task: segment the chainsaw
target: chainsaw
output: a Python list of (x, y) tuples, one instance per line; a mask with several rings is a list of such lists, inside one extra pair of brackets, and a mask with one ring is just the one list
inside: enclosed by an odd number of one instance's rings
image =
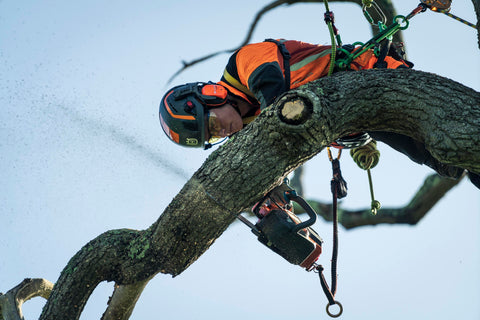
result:
[[(329, 288), (323, 275), (323, 266), (315, 264), (322, 252), (322, 245), (323, 241), (316, 231), (310, 227), (316, 222), (317, 215), (313, 208), (288, 185), (288, 179), (285, 179), (283, 184), (278, 186), (264, 196), (251, 210), (259, 220), (254, 224), (240, 214), (236, 217), (247, 225), (256, 236), (259, 241), (267, 247), (294, 265), (298, 265), (308, 271), (316, 271), (319, 275), (322, 288), (329, 301), (326, 310), (328, 315), (335, 318), (340, 316), (343, 311), (342, 305), (334, 299), (336, 284), (336, 280), (332, 281), (332, 290)], [(301, 206), (309, 216), (308, 220), (302, 221), (298, 216), (294, 214), (292, 201)], [(334, 305), (339, 306), (339, 311), (335, 313), (331, 312), (329, 308)], [(336, 269), (336, 258), (332, 260), (332, 269)], [(332, 279), (336, 278), (336, 270), (335, 275)]]
[[(322, 252), (322, 246), (323, 240), (310, 226), (315, 223), (317, 215), (310, 205), (285, 183), (275, 188), (266, 195), (253, 207), (252, 211), (258, 219), (258, 222), (254, 225), (244, 217), (239, 214), (238, 218), (249, 226), (260, 242), (292, 264), (297, 265), (309, 271), (313, 269), (317, 260)], [(293, 213), (293, 208), (292, 201), (298, 203), (305, 211), (308, 215), (309, 219), (303, 222)]]

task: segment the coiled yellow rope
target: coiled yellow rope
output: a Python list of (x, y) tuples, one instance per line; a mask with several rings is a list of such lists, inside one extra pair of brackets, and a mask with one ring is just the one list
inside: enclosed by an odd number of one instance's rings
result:
[(372, 180), (371, 173), (370, 169), (374, 167), (378, 164), (380, 157), (380, 153), (376, 146), (376, 141), (372, 140), (367, 144), (361, 147), (350, 150), (350, 153), (355, 163), (362, 169), (367, 170), (369, 182), (371, 197), (371, 210), (372, 214), (376, 215), (381, 206), (379, 201), (375, 200)]
[(361, 147), (350, 150), (350, 153), (355, 163), (361, 168), (365, 170), (371, 169), (377, 165), (380, 157), (380, 153), (376, 147), (376, 141), (372, 140), (372, 141), (365, 145)]

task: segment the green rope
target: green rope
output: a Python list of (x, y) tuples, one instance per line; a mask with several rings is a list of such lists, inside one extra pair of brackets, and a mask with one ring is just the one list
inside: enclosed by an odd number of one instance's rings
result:
[(329, 30), (332, 44), (331, 47), (331, 56), (328, 74), (329, 77), (333, 72), (335, 67), (336, 53), (336, 42), (334, 33), (331, 21), (330, 23), (327, 23)]
[[(331, 21), (330, 20), (327, 24), (329, 30), (331, 41), (331, 56), (328, 74), (327, 76), (330, 76), (333, 72), (335, 67), (336, 53), (336, 42), (335, 35)], [(324, 0), (325, 8), (326, 12), (327, 12), (331, 11), (329, 9), (328, 0)]]
[(365, 145), (361, 147), (349, 150), (354, 161), (361, 169), (366, 170), (368, 175), (369, 183), (371, 198), (371, 210), (372, 214), (376, 215), (381, 206), (379, 201), (375, 200), (373, 188), (373, 184), (370, 170), (378, 164), (380, 156), (380, 153), (376, 147), (376, 141), (372, 140), (372, 141)]

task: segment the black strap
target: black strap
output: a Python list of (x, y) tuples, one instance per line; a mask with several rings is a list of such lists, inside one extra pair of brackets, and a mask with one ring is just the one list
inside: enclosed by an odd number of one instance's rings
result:
[[(317, 266), (316, 269), (318, 271), (321, 285), (326, 297), (328, 298), (327, 313), (332, 317), (339, 317), (343, 311), (343, 308), (339, 302), (335, 300), (335, 295), (337, 287), (337, 269), (338, 247), (338, 218), (337, 201), (340, 196), (346, 196), (346, 183), (341, 174), (339, 162), (338, 158), (333, 160), (332, 162), (333, 177), (331, 181), (331, 189), (333, 198), (332, 205), (333, 233), (333, 244), (331, 264), (331, 287), (329, 287), (323, 273), (324, 269), (322, 265)], [(333, 314), (330, 312), (328, 306), (338, 305), (341, 309), (337, 314)]]
[(387, 39), (384, 39), (380, 45), (380, 52), (377, 61), (374, 65), (373, 67), (376, 68), (387, 68), (387, 63), (385, 60), (389, 52), (391, 44), (391, 41)]
[(282, 55), (283, 59), (284, 74), (286, 91), (290, 90), (290, 60), (291, 56), (284, 43), (274, 39), (265, 39), (265, 42), (271, 42), (276, 44)]

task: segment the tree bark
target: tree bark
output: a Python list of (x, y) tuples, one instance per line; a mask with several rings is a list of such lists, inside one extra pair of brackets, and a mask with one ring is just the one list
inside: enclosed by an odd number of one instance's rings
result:
[[(480, 169), (480, 94), (454, 81), (432, 74), (411, 70), (367, 70), (356, 72), (344, 72), (318, 80), (287, 93), (260, 114), (258, 118), (212, 154), (186, 184), (155, 223), (148, 229), (141, 231), (127, 229), (108, 231), (85, 245), (70, 261), (62, 272), (42, 313), (41, 319), (78, 319), (90, 295), (98, 284), (105, 280), (125, 285), (141, 282), (160, 272), (177, 276), (210, 247), (234, 220), (238, 213), (250, 207), (264, 194), (282, 181), (283, 177), (318, 153), (337, 138), (356, 132), (382, 130), (408, 135), (424, 143), (429, 151), (440, 161), (479, 173)], [(282, 116), (282, 109), (293, 101), (302, 111), (299, 117)]]

